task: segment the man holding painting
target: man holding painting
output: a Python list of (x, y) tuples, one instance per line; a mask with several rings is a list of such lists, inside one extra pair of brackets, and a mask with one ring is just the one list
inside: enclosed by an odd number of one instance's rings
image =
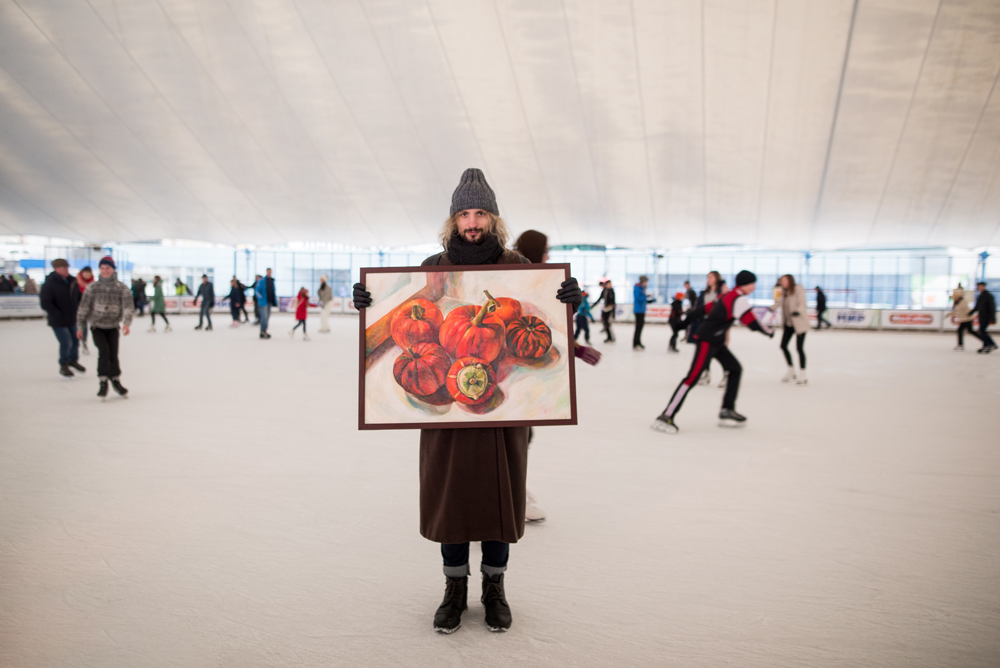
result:
[[(504, 577), (509, 557), (509, 545), (524, 536), (526, 480), (529, 427), (492, 428), (422, 429), (420, 433), (420, 532), (425, 538), (440, 543), (446, 579), (446, 594), (434, 617), (434, 628), (443, 634), (458, 630), (467, 602), (470, 541), (482, 542), (482, 599), (488, 629), (503, 632), (511, 626), (511, 613), (505, 597)], [(480, 169), (466, 169), (453, 195), (449, 216), (440, 237), (444, 251), (424, 260), (424, 266), (458, 266), (529, 263), (521, 254), (507, 248), (509, 236), (493, 192)], [(575, 278), (564, 281), (556, 296), (561, 302), (578, 306), (583, 295)], [(354, 304), (359, 310), (371, 305), (371, 296), (362, 283), (354, 286)]]

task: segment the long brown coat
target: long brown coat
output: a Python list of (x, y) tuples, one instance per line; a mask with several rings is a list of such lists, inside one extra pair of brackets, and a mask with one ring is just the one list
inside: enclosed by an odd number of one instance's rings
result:
[[(524, 535), (527, 457), (529, 434), (529, 427), (498, 428), (428, 429), (420, 430), (420, 532), (427, 539), (441, 543), (461, 543), (486, 540), (514, 543)], [(506, 250), (496, 264), (515, 264), (528, 262), (520, 254)], [(444, 254), (427, 259), (423, 264), (453, 265)]]

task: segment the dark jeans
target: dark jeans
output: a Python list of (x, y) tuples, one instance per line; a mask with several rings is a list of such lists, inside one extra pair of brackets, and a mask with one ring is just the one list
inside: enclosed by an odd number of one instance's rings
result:
[(134, 300), (134, 305), (140, 316), (144, 316), (144, 308), (147, 302), (143, 300)]
[(722, 408), (735, 409), (735, 402), (738, 392), (742, 369), (740, 364), (725, 345), (718, 346), (703, 342), (699, 342), (689, 372), (678, 386), (664, 411), (664, 416), (672, 418), (680, 409), (687, 395), (714, 356), (728, 374), (727, 384), (723, 401)]
[(615, 311), (602, 311), (601, 318), (603, 325), (603, 330), (606, 334), (606, 341), (615, 341), (612, 329), (611, 321)]
[(117, 328), (107, 329), (92, 327), (91, 331), (93, 340), (99, 352), (98, 363), (98, 376), (104, 378), (116, 378), (121, 375), (119, 360), (119, 345), (120, 333)]
[(245, 307), (245, 302), (240, 305), (240, 310), (242, 313), (244, 317), (246, 322), (249, 322), (249, 317), (247, 311)]
[(645, 319), (645, 313), (635, 313), (635, 325), (633, 343), (633, 347), (640, 346), (642, 345), (641, 340), (641, 334), (644, 327)]
[(52, 327), (55, 335), (59, 342), (59, 362), (60, 366), (78, 362), (78, 357), (79, 341), (76, 336), (76, 330), (69, 327)]
[(788, 366), (793, 366), (793, 359), (788, 349), (788, 345), (792, 336), (796, 336), (796, 348), (798, 352), (801, 370), (806, 368), (806, 357), (804, 351), (804, 341), (806, 334), (795, 334), (794, 327), (784, 326), (781, 344), (781, 349), (785, 357)]
[(231, 310), (231, 315), (234, 322), (240, 322), (240, 310), (243, 305), (237, 305), (231, 304), (230, 308)]
[(297, 322), (292, 331), (294, 332), (301, 325), (303, 329), (304, 334), (307, 330), (306, 325), (306, 320), (304, 319), (302, 320), (297, 320)]
[(670, 325), (673, 331), (668, 347), (669, 350), (677, 350), (676, 346), (679, 334), (683, 330), (679, 327), (679, 323), (675, 323), (671, 322)]
[[(467, 542), (458, 544), (441, 544), (441, 550), (446, 574), (450, 577), (457, 577), (468, 574), (468, 568), (470, 544)], [(482, 553), (482, 570), (490, 575), (505, 572), (509, 557), (509, 544), (497, 541), (482, 541), (481, 545)]]
[(268, 328), (268, 324), (271, 306), (265, 304), (259, 306), (258, 316), (260, 324), (260, 329), (261, 333), (266, 333)]
[(203, 318), (207, 318), (209, 328), (212, 327), (212, 323), (210, 314), (211, 312), (211, 308), (215, 305), (207, 302), (203, 300), (200, 311), (199, 316), (199, 327), (202, 326)]
[(990, 324), (983, 320), (981, 315), (979, 327), (979, 337), (982, 341), (984, 346), (995, 347), (997, 346), (987, 330), (989, 325)]
[(827, 309), (817, 311), (817, 329), (821, 329), (824, 323), (825, 323), (827, 327), (832, 328), (831, 323), (825, 319), (823, 314), (825, 313)]
[(586, 343), (590, 343), (590, 332), (588, 318), (582, 314), (577, 314), (575, 317), (575, 324), (576, 326), (574, 334), (574, 341), (578, 338), (579, 334), (583, 331)]
[(169, 322), (166, 317), (165, 313), (161, 313), (153, 311), (151, 311), (151, 315), (152, 325), (155, 326), (156, 317), (158, 314), (169, 327)]
[(964, 345), (964, 339), (963, 335), (966, 330), (969, 334), (982, 341), (982, 337), (978, 333), (973, 330), (973, 322), (961, 322), (957, 331), (958, 341), (958, 345)]

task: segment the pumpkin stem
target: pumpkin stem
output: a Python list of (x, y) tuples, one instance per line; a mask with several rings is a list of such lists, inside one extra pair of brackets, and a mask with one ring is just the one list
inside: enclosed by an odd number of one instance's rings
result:
[(425, 308), (418, 304), (414, 304), (411, 310), (410, 317), (414, 320), (422, 320), (425, 313)]
[(481, 325), (484, 318), (489, 314), (494, 312), (499, 305), (499, 303), (490, 295), (488, 291), (484, 291), (488, 298), (486, 304), (480, 308), (472, 322), (472, 326), (477, 327)]

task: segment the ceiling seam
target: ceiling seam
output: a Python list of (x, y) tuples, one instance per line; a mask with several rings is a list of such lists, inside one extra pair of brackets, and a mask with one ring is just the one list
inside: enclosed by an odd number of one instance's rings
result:
[(766, 167), (767, 149), (770, 115), (770, 106), (772, 87), (776, 38), (776, 32), (779, 0), (774, 0), (773, 6), (772, 33), (767, 89), (765, 107), (765, 118), (762, 143), (760, 167), (760, 174), (758, 192), (758, 204), (754, 240), (755, 245), (759, 242), (764, 183)]
[[(605, 211), (604, 200), (598, 177), (596, 162), (594, 158), (591, 137), (591, 129), (584, 106), (582, 91), (575, 54), (575, 49), (569, 23), (565, 0), (560, 0), (563, 14), (563, 21), (569, 48), (570, 59), (577, 91), (578, 102), (586, 136), (586, 145), (590, 169), (594, 183), (594, 191), (597, 197), (598, 209), (602, 217)], [(592, 235), (591, 220), (587, 220), (588, 237)]]
[(547, 179), (541, 164), (530, 123), (528, 119), (521, 92), (515, 67), (513, 63), (503, 24), (497, 4), (497, 0), (493, 0), (493, 8), (498, 23), (498, 27), (510, 70), (526, 130), (538, 170), (539, 175), (549, 208), (553, 223), (556, 229), (557, 238), (563, 238), (560, 225), (555, 212)]
[(872, 235), (877, 225), (888, 189), (891, 183), (899, 153), (908, 125), (914, 102), (918, 92), (923, 71), (934, 36), (943, 1), (939, 0), (936, 12), (930, 30), (925, 48), (911, 94), (903, 124), (898, 137), (890, 166), (876, 210), (869, 227), (865, 242), (866, 245), (870, 243)]
[(988, 107), (1000, 79), (1000, 69), (998, 69), (988, 94), (978, 115), (977, 120), (966, 146), (959, 164), (954, 174), (944, 197), (942, 201), (932, 226), (928, 233), (925, 241), (929, 243), (931, 238), (935, 232), (942, 215), (950, 199), (954, 187), (961, 173), (967, 158), (973, 145), (983, 117)]
[(265, 60), (254, 46), (252, 41), (229, 1), (226, 0), (226, 7), (233, 16), (235, 22), (244, 36), (249, 48), (255, 55), (264, 70), (268, 72), (274, 87), (284, 104), (299, 127), (307, 145), (327, 168), (329, 176), (333, 179), (348, 205), (356, 214), (374, 240), (378, 241), (378, 236), (351, 195), (346, 190), (329, 163), (324, 152), (320, 151), (313, 140), (295, 109), (289, 102), (283, 90), (279, 84), (273, 70), (273, 63), (270, 68)]
[(858, 11), (859, 0), (854, 0), (846, 41), (843, 61), (837, 95), (834, 105), (833, 116), (823, 168), (820, 179), (819, 188), (810, 228), (808, 247), (812, 248), (815, 238), (816, 228), (825, 193), (825, 189), (839, 117), (839, 113), (842, 102), (844, 87), (849, 64)]
[(343, 93), (331, 68), (304, 16), (296, 0), (290, 0), (291, 4), (295, 9), (306, 32), (333, 86), (344, 105), (359, 135), (372, 156), (372, 160), (379, 169), (393, 198), (418, 237), (422, 236), (422, 232), (418, 227), (400, 198), (382, 163), (357, 118), (347, 98)]
[(650, 222), (649, 226), (652, 232), (653, 247), (657, 246), (656, 221), (656, 209), (654, 199), (648, 135), (645, 113), (644, 97), (642, 87), (643, 86), (638, 48), (638, 37), (635, 14), (634, 0), (629, 1), (633, 38), (633, 53), (636, 72), (637, 92), (639, 103), (640, 120), (643, 134), (643, 144), (645, 156), (650, 213)]

